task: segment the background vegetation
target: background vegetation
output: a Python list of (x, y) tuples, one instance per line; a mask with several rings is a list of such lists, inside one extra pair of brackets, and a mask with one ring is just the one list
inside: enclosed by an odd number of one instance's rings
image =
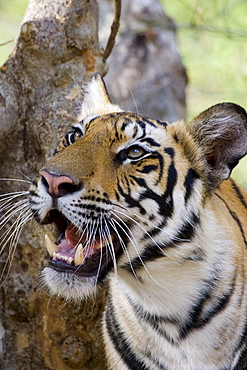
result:
[[(189, 81), (187, 96), (188, 120), (201, 111), (214, 104), (224, 101), (230, 101), (241, 105), (247, 109), (246, 98), (247, 66), (247, 0), (175, 0), (171, 1), (161, 0), (167, 15), (174, 19), (177, 25), (177, 35), (180, 52), (187, 70)], [(5, 43), (15, 38), (18, 33), (21, 21), (25, 12), (28, 0), (0, 0), (0, 66), (6, 60), (14, 42)], [(243, 159), (234, 173), (234, 177), (247, 187), (247, 159)]]
[[(179, 48), (188, 74), (189, 80), (187, 91), (187, 98), (188, 120), (210, 106), (223, 101), (233, 102), (242, 106), (247, 110), (246, 94), (247, 90), (246, 86), (247, 82), (247, 0), (175, 0), (171, 1), (165, 0), (161, 0), (167, 15), (174, 19), (177, 25), (177, 33)], [(237, 168), (233, 171), (233, 175), (238, 181), (247, 187), (247, 157), (242, 160)]]

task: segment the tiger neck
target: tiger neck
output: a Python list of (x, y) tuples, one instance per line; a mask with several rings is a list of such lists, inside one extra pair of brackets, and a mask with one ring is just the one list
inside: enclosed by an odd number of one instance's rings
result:
[[(201, 318), (210, 308), (210, 304), (214, 306), (221, 303), (217, 296), (225, 292), (226, 297), (235, 276), (234, 265), (229, 263), (229, 257), (231, 253), (231, 242), (227, 236), (217, 226), (217, 221), (209, 212), (204, 218), (204, 224), (201, 224), (199, 235), (195, 235), (193, 242), (180, 244), (178, 250), (173, 250), (165, 256), (154, 261), (147, 263), (141, 270), (136, 272), (136, 274), (120, 269), (117, 276), (112, 279), (112, 283), (114, 294), (118, 295), (125, 296), (132, 306), (136, 306), (147, 314), (166, 318), (170, 320), (182, 322), (188, 319), (188, 312), (192, 312), (195, 310), (201, 311)], [(198, 250), (198, 245), (203, 252), (200, 259), (194, 252), (194, 257), (188, 258), (189, 255), (193, 256), (193, 251)], [(184, 253), (187, 249), (190, 253)], [(211, 230), (210, 236), (208, 231)], [(203, 230), (205, 225), (205, 232)]]

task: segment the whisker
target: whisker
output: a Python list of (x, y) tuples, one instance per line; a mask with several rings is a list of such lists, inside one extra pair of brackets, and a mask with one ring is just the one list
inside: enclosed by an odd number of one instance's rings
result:
[[(20, 214), (11, 227), (7, 231), (3, 239), (3, 244), (0, 252), (1, 254), (7, 244), (9, 244), (9, 247), (7, 259), (0, 276), (0, 286), (2, 286), (5, 282), (8, 276), (12, 263), (14, 257), (14, 253), (21, 233), (23, 228), (26, 223), (32, 219), (32, 215), (30, 210), (26, 208), (26, 211), (21, 214)], [(15, 231), (11, 232), (13, 227)]]
[[(84, 244), (83, 247), (84, 252), (86, 248), (92, 244), (91, 240), (93, 240), (94, 235), (95, 237), (95, 232), (94, 223), (96, 222), (93, 222), (93, 223), (89, 225), (89, 229), (90, 228), (88, 233), (87, 234), (87, 239)], [(78, 270), (81, 265), (80, 263), (74, 273)], [(78, 244), (77, 247), (80, 243)]]
[(114, 202), (111, 202), (112, 205), (116, 207), (120, 208), (128, 212), (130, 212), (130, 210), (128, 208), (118, 204)]
[(22, 182), (30, 184), (34, 183), (30, 180), (26, 180), (13, 178), (0, 178), (0, 181), (13, 181)]
[[(159, 249), (163, 251), (165, 257), (166, 256), (167, 256), (163, 249), (162, 250), (152, 236), (148, 233), (144, 227), (133, 218), (136, 217), (141, 221), (142, 221), (147, 224), (147, 220), (137, 214), (133, 214), (133, 216), (133, 217), (121, 212), (120, 211), (115, 209), (114, 212), (116, 212), (128, 218), (132, 221), (143, 230), (146, 234), (155, 244)], [(153, 227), (151, 228), (155, 228), (160, 231), (159, 236), (162, 236), (166, 238), (166, 242), (167, 246), (170, 242), (170, 241), (175, 242), (173, 241), (181, 242), (185, 242), (189, 240), (185, 238), (179, 238), (175, 236), (177, 235), (170, 235), (170, 239), (167, 240), (167, 235), (162, 231), (164, 230), (153, 223), (151, 223), (149, 224)], [(196, 226), (191, 223), (190, 223), (192, 227), (196, 228)]]
[[(162, 228), (157, 226), (155, 223), (148, 221), (143, 217), (140, 215), (135, 213), (131, 213), (133, 217), (135, 217), (147, 224), (148, 222), (148, 225), (161, 231), (163, 231), (163, 229)], [(117, 205), (119, 204), (113, 203), (111, 204), (117, 207), (122, 209), (128, 213), (130, 213), (130, 209), (129, 209), (125, 207)], [(121, 212), (116, 209), (113, 209), (117, 212), (119, 213)], [(125, 213), (121, 213), (122, 215), (127, 216)]]
[[(13, 197), (10, 198), (6, 199), (4, 199), (0, 200), (0, 213), (2, 213), (2, 217), (1, 215), (0, 219), (4, 218), (4, 214), (5, 216), (7, 212), (8, 214), (11, 208), (16, 208), (19, 204), (24, 203), (29, 203), (27, 199), (21, 199), (15, 202), (13, 202), (13, 198)], [(14, 198), (18, 198), (16, 200), (18, 199), (19, 196), (15, 196)]]
[(0, 197), (6, 197), (6, 199), (10, 198), (11, 199), (14, 194), (14, 196), (13, 200), (16, 197), (29, 194), (29, 191), (15, 191), (17, 192), (13, 192), (4, 194), (0, 194)]
[(139, 112), (137, 104), (134, 96), (131, 89), (127, 83), (127, 87), (130, 93), (136, 109), (136, 113), (139, 114)]
[[(137, 248), (136, 247), (136, 242), (134, 243), (132, 239), (135, 239), (133, 234), (129, 227), (126, 224), (122, 219), (115, 214), (113, 213), (115, 217), (117, 217), (120, 222), (122, 222), (130, 234), (132, 238), (129, 237), (129, 239), (135, 250), (139, 259), (145, 270), (151, 279), (158, 285), (162, 287), (164, 286), (161, 284), (155, 279), (153, 277), (148, 270), (148, 269), (145, 264), (141, 257), (141, 256)], [(126, 234), (127, 235), (126, 231), (122, 228), (120, 224), (114, 219), (114, 221)]]
[[(117, 266), (115, 252), (111, 236), (110, 230), (106, 221), (104, 217), (105, 227), (106, 229), (106, 234), (105, 232), (103, 229), (103, 234), (104, 232), (106, 239), (108, 236), (108, 240), (110, 241), (109, 247), (110, 247), (109, 249), (111, 257), (113, 262), (115, 274), (117, 274)], [(106, 235), (107, 232), (108, 235)]]
[[(101, 231), (102, 231), (102, 213), (101, 211), (99, 222), (98, 229), (99, 227), (99, 234), (100, 242), (101, 246), (103, 244)], [(100, 250), (100, 259), (98, 269), (97, 268), (96, 281), (97, 281), (99, 276), (101, 264), (102, 264), (103, 252), (101, 247)], [(96, 283), (94, 289), (96, 295), (97, 292), (97, 288)]]
[[(24, 222), (26, 223), (33, 218), (30, 209), (26, 209), (26, 212), (24, 206), (20, 207), (25, 210), (24, 211), (21, 215), (20, 214), (17, 218), (9, 228), (2, 234), (1, 241), (1, 246), (0, 253), (2, 253), (5, 247), (10, 241), (14, 236), (16, 231), (18, 230), (18, 223), (22, 220), (26, 221)], [(28, 216), (28, 220), (27, 218)]]
[[(130, 256), (127, 248), (125, 244), (116, 227), (114, 223), (116, 221), (112, 219), (113, 220), (109, 220), (109, 222), (113, 228), (117, 235), (119, 239), (121, 247), (123, 248), (124, 252), (127, 256), (130, 263), (131, 269), (137, 281), (139, 281), (139, 279), (132, 265)], [(119, 224), (118, 226), (121, 228), (121, 227)]]
[(164, 255), (164, 256), (168, 256), (167, 255), (161, 247), (160, 249), (160, 247), (154, 239), (146, 230), (143, 226), (134, 219), (128, 215), (125, 214), (119, 211), (115, 210), (114, 213), (116, 217), (121, 220), (121, 218), (116, 215), (115, 212), (119, 213), (119, 214), (123, 215), (129, 219), (133, 222), (144, 231), (146, 235), (150, 238), (157, 247)]
[(19, 171), (19, 172), (27, 181), (28, 182), (32, 184), (33, 182), (28, 176), (23, 173), (24, 172)]
[[(114, 219), (111, 219), (111, 222), (115, 223), (124, 233), (127, 236), (134, 248), (137, 253), (138, 256), (144, 267), (145, 269), (146, 267), (140, 256), (138, 251), (136, 247), (136, 241), (134, 242), (135, 239), (133, 235), (132, 235), (133, 239), (131, 238), (130, 237), (128, 233), (119, 222)], [(131, 269), (137, 281), (139, 282), (139, 280), (138, 276), (137, 276), (132, 264), (131, 263), (131, 259), (128, 251), (126, 246), (125, 245), (123, 241), (124, 249), (125, 253), (126, 253), (131, 266)], [(122, 223), (128, 230), (130, 233), (131, 234), (132, 234), (130, 229), (128, 227), (121, 219), (119, 219)], [(116, 230), (116, 225), (115, 228)]]
[[(27, 206), (26, 202), (22, 201), (23, 202), (19, 202), (18, 206), (16, 207), (12, 205), (12, 206), (0, 219), (0, 230), (3, 229), (6, 224), (24, 209), (28, 207)], [(31, 215), (31, 210), (30, 213)]]
[[(23, 204), (19, 204), (18, 208), (16, 208), (12, 207), (12, 209), (8, 211), (8, 215), (6, 211), (6, 214), (0, 218), (0, 220), (2, 219), (1, 223), (0, 224), (1, 227), (0, 230), (4, 228), (4, 227), (11, 219), (15, 217), (15, 215), (20, 213), (25, 208), (29, 210), (29, 211), (31, 215), (31, 209), (30, 211), (26, 203)], [(8, 229), (12, 227), (12, 226), (16, 221), (18, 218), (13, 222), (13, 223)], [(20, 217), (21, 215), (17, 216)], [(7, 214), (7, 217), (6, 215)]]

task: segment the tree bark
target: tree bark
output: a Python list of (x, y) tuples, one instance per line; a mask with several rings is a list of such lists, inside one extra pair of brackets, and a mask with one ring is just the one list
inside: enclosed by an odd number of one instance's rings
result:
[[(95, 0), (30, 0), (16, 45), (6, 64), (0, 68), (0, 178), (23, 178), (23, 174), (33, 180), (44, 163), (53, 153), (59, 139), (70, 125), (76, 120), (82, 98), (82, 87), (91, 74), (98, 70), (104, 75), (107, 71), (103, 50), (98, 41), (98, 6)], [(105, 302), (105, 288), (101, 289), (95, 298), (80, 305), (49, 297), (41, 286), (38, 277), (47, 260), (47, 254), (44, 247), (44, 227), (40, 227), (33, 221), (27, 225), (18, 243), (9, 273), (4, 284), (0, 289), (0, 353), (3, 370), (49, 369), (53, 370), (86, 369), (102, 370), (106, 368), (103, 345), (100, 333), (101, 320)], [(186, 81), (183, 67), (175, 47), (176, 65), (181, 67), (181, 74), (175, 72), (177, 80), (181, 85), (181, 96), (174, 99), (173, 111), (177, 118), (185, 114), (177, 105), (178, 99), (181, 107), (185, 108), (184, 91)], [(28, 189), (28, 185), (12, 181), (0, 181), (1, 193)], [(129, 51), (125, 45), (125, 52), (115, 60), (123, 66), (123, 72), (131, 69), (126, 62), (128, 52), (135, 53), (134, 45)], [(0, 259), (0, 273), (4, 268), (9, 252), (5, 250)], [(108, 79), (114, 91), (116, 74)], [(174, 28), (170, 40), (171, 45), (175, 45)], [(171, 74), (171, 68), (166, 70), (166, 61), (162, 63), (167, 75)], [(118, 46), (124, 48), (124, 40), (120, 37)], [(147, 67), (147, 59), (142, 59), (143, 53), (139, 57), (140, 63), (145, 62)], [(138, 32), (133, 31), (133, 35), (138, 38)], [(145, 81), (144, 71), (141, 80)], [(152, 67), (150, 59), (148, 69)], [(130, 89), (136, 89), (133, 83)], [(141, 112), (144, 101), (139, 108)], [(141, 94), (137, 88), (137, 94)]]
[[(70, 125), (74, 123), (82, 98), (82, 87), (91, 74), (97, 70), (105, 75), (106, 67), (102, 57), (103, 53), (98, 42), (98, 6), (96, 1), (80, 0), (47, 0), (43, 2), (31, 0), (26, 13), (15, 49), (1, 71), (0, 78), (0, 98), (1, 162), (0, 177), (21, 178), (22, 173), (34, 179), (47, 158), (51, 156), (60, 137)], [(99, 335), (101, 315), (104, 298), (103, 290), (98, 298), (78, 307), (73, 304), (65, 304), (62, 300), (49, 298), (43, 290), (37, 290), (39, 272), (47, 259), (43, 239), (43, 230), (33, 222), (26, 229), (21, 238), (14, 256), (10, 273), (1, 291), (1, 311), (2, 323), (0, 331), (3, 338), (3, 369), (9, 369), (105, 369), (101, 339)], [(22, 185), (1, 181), (2, 191), (19, 190)], [(1, 269), (5, 263), (2, 257)]]

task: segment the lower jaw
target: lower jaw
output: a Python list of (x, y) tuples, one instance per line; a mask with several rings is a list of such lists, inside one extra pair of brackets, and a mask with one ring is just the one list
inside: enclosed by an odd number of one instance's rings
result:
[(96, 287), (99, 282), (96, 276), (87, 277), (69, 273), (70, 272), (59, 271), (50, 266), (45, 267), (41, 274), (42, 281), (48, 289), (50, 294), (58, 296), (63, 298), (69, 301), (80, 301), (84, 300), (89, 297), (95, 295)]

